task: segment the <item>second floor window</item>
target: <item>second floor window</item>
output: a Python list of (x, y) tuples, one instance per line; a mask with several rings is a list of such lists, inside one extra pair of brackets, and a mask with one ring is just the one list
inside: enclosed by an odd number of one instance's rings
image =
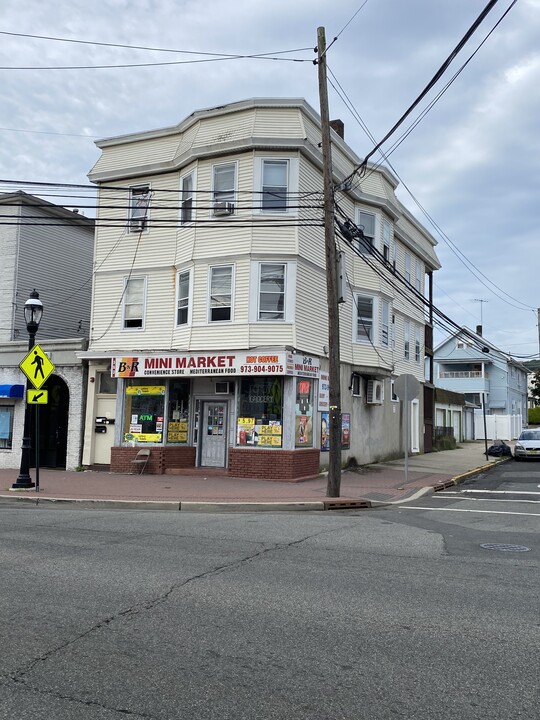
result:
[(382, 301), (382, 311), (381, 334), (381, 344), (386, 347), (390, 346), (389, 345), (389, 331), (390, 311), (390, 307), (388, 301)]
[(358, 228), (363, 232), (364, 238), (358, 241), (358, 248), (360, 252), (370, 252), (375, 243), (375, 214), (362, 211), (358, 211)]
[(123, 324), (124, 329), (142, 329), (144, 322), (145, 294), (146, 294), (146, 278), (126, 278), (125, 283), (124, 301)]
[(405, 256), (405, 279), (410, 285), (411, 281), (411, 258), (410, 254), (406, 253)]
[(232, 317), (232, 285), (233, 265), (212, 267), (210, 271), (210, 289), (209, 312), (209, 322), (230, 321)]
[(189, 320), (190, 288), (190, 270), (179, 273), (178, 278), (178, 289), (177, 312), (177, 325), (183, 325), (188, 324)]
[(285, 288), (286, 268), (285, 264), (261, 263), (260, 268), (259, 293), (259, 309), (258, 320), (283, 320), (285, 316)]
[(180, 218), (180, 223), (183, 225), (193, 222), (194, 187), (194, 173), (190, 173), (184, 176), (181, 180)]
[(416, 261), (415, 284), (416, 289), (419, 293), (424, 294), (424, 283), (422, 263), (420, 261)]
[(368, 296), (356, 295), (357, 321), (357, 327), (356, 338), (357, 342), (368, 342), (372, 341), (373, 333), (373, 298)]
[(128, 230), (132, 233), (144, 231), (147, 227), (148, 219), (148, 213), (150, 198), (150, 189), (149, 185), (130, 188), (130, 198), (129, 219)]
[(232, 213), (234, 206), (236, 182), (236, 163), (232, 162), (213, 166), (213, 200), (214, 214), (219, 214), (223, 212)]
[(410, 325), (409, 321), (404, 321), (404, 358), (409, 360), (410, 356)]
[(421, 356), (421, 332), (420, 327), (417, 326), (415, 329), (415, 360), (417, 363), (420, 362)]
[(383, 253), (384, 259), (388, 262), (390, 262), (391, 246), (391, 228), (390, 224), (387, 220), (383, 220)]
[(285, 212), (287, 208), (288, 174), (288, 160), (263, 160), (262, 171), (262, 209), (266, 211), (279, 212)]

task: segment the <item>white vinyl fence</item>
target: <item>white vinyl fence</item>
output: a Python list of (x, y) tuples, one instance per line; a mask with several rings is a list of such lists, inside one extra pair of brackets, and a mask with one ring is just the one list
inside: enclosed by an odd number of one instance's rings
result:
[[(522, 415), (486, 415), (487, 440), (512, 440), (517, 439), (522, 429)], [(484, 430), (484, 418), (481, 410), (476, 410), (474, 418), (475, 439), (485, 439)]]

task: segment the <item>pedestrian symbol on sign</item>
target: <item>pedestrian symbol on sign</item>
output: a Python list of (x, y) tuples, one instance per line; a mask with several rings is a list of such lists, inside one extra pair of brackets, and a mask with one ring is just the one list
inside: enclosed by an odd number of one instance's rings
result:
[(19, 366), (35, 389), (40, 389), (55, 369), (54, 365), (38, 343), (30, 349), (28, 353), (19, 365)]

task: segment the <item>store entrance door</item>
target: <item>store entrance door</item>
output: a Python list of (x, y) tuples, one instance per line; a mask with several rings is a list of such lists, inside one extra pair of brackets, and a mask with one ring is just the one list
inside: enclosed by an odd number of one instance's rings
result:
[(204, 467), (226, 467), (227, 427), (227, 403), (223, 402), (215, 402), (203, 401), (202, 416), (200, 424), (201, 441), (200, 452), (200, 465)]

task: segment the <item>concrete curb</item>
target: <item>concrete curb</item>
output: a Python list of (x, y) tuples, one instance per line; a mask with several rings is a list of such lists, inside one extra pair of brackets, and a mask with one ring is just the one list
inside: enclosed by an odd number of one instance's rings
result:
[(435, 491), (433, 486), (426, 486), (418, 490), (411, 495), (401, 499), (397, 500), (384, 501), (370, 500), (372, 507), (381, 507), (395, 505), (399, 505), (414, 501), (426, 495), (433, 494)]
[(277, 501), (267, 502), (253, 501), (255, 502), (216, 502), (182, 501), (179, 509), (183, 512), (261, 512), (284, 511), (320, 511), (325, 510), (325, 503), (321, 501), (305, 502), (281, 502)]
[(24, 503), (36, 506), (43, 505), (51, 505), (62, 506), (75, 505), (80, 508), (99, 509), (104, 509), (108, 510), (115, 509), (129, 510), (180, 511), (180, 501), (151, 501), (121, 500), (66, 498), (59, 498), (28, 496), (14, 495), (0, 495), (0, 503), (4, 501), (18, 503)]
[(452, 484), (457, 485), (461, 483), (464, 480), (474, 475), (504, 463), (512, 459), (512, 458), (507, 456), (495, 461), (487, 463), (483, 465), (456, 476), (452, 478)]

